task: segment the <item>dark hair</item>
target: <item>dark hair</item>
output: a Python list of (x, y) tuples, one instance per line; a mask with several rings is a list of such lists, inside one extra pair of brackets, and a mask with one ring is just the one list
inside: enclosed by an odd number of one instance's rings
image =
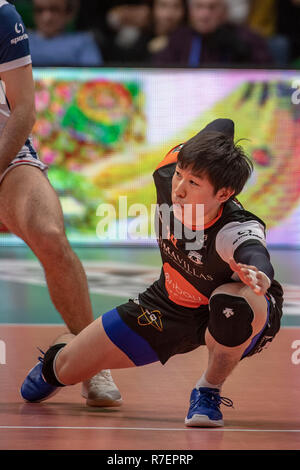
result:
[(232, 138), (220, 132), (212, 131), (206, 131), (199, 133), (184, 144), (178, 155), (178, 164), (180, 168), (185, 169), (190, 167), (192, 172), (195, 176), (206, 176), (215, 189), (215, 195), (220, 188), (229, 188), (235, 191), (233, 197), (240, 193), (251, 174), (253, 170), (253, 165), (240, 146), (235, 144)]
[[(145, 0), (147, 1), (143, 3), (148, 3), (152, 9), (155, 6), (156, 0), (147, 0), (149, 1)], [(187, 9), (187, 0), (180, 0), (183, 7), (186, 12)], [(140, 3), (139, 1), (138, 3)]]
[[(80, 0), (64, 0), (65, 4), (65, 12), (70, 13), (77, 13), (78, 10), (80, 5)], [(33, 4), (34, 4), (34, 0), (33, 0)], [(35, 7), (33, 7), (34, 9), (35, 11)]]

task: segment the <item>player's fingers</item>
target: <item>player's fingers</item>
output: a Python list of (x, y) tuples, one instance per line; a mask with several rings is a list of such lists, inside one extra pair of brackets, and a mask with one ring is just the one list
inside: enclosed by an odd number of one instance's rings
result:
[(253, 270), (243, 270), (242, 268), (242, 270), (247, 281), (248, 281), (250, 285), (254, 287), (256, 286), (258, 282), (256, 274)]
[(248, 265), (248, 268), (251, 269), (251, 270), (256, 272), (257, 274), (259, 272), (258, 268), (256, 266)]
[(263, 283), (267, 278), (267, 276), (262, 272), (260, 271), (256, 274), (257, 278), (257, 279), (261, 280)]
[(254, 293), (256, 293), (258, 295), (264, 295), (264, 293), (265, 293), (263, 288), (259, 286), (255, 286), (253, 289)]
[(238, 263), (236, 263), (236, 261), (232, 258), (230, 258), (229, 263), (230, 266), (233, 271), (239, 271), (240, 269), (240, 267)]
[(243, 264), (239, 263), (239, 265), (242, 269), (243, 268), (257, 272), (259, 272), (258, 268), (256, 266)]
[(258, 295), (264, 295), (266, 292), (269, 286), (264, 276), (260, 273), (259, 272), (256, 276), (256, 282), (253, 288), (253, 291)]
[(250, 269), (246, 268), (240, 268), (240, 272), (244, 274), (244, 276), (248, 277), (252, 279), (256, 279), (256, 275), (258, 274), (254, 271)]
[(259, 284), (260, 282), (266, 290), (270, 287), (271, 283), (271, 281), (267, 275), (263, 272), (259, 271), (257, 274), (257, 279), (259, 280)]

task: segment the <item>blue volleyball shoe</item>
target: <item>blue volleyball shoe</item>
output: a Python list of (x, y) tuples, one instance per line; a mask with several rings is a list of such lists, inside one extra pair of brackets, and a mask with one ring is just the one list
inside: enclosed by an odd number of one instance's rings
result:
[(194, 388), (191, 393), (190, 402), (190, 407), (187, 415), (185, 421), (186, 426), (195, 427), (221, 427), (224, 425), (223, 416), (220, 410), (220, 405), (223, 404), (226, 406), (233, 407), (233, 402), (229, 399), (224, 397), (220, 397), (219, 390), (213, 388), (201, 387), (198, 389)]
[(45, 400), (56, 394), (60, 388), (49, 384), (44, 380), (42, 373), (43, 362), (43, 358), (39, 357), (39, 362), (30, 370), (21, 387), (20, 393), (23, 399), (28, 402), (40, 402)]

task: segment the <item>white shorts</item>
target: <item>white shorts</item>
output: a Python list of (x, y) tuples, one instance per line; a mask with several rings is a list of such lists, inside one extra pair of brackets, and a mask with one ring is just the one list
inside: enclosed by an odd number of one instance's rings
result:
[(0, 179), (0, 185), (8, 172), (17, 166), (22, 165), (28, 165), (33, 166), (38, 168), (45, 173), (45, 176), (47, 176), (47, 172), (48, 166), (36, 157), (34, 157), (30, 154), (26, 154), (26, 155), (19, 156), (13, 159), (7, 168), (1, 176)]

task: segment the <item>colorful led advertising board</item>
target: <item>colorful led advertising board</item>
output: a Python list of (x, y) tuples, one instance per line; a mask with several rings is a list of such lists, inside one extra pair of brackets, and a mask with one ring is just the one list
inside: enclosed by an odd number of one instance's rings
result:
[[(149, 226), (155, 202), (155, 190), (151, 173), (171, 148), (187, 140), (212, 120), (218, 118), (231, 118), (235, 123), (235, 140), (239, 141), (254, 164), (254, 172), (239, 198), (245, 208), (255, 213), (267, 223), (269, 245), (300, 246), (300, 74), (295, 71), (257, 70), (123, 69), (91, 69), (58, 68), (52, 69), (35, 69), (37, 120), (33, 130), (34, 143), (41, 159), (49, 165), (48, 176), (60, 198), (64, 211), (67, 234), (71, 241), (92, 242), (115, 242), (154, 243), (154, 237), (148, 236), (152, 230)], [(139, 220), (141, 236), (130, 239), (130, 224)]]

